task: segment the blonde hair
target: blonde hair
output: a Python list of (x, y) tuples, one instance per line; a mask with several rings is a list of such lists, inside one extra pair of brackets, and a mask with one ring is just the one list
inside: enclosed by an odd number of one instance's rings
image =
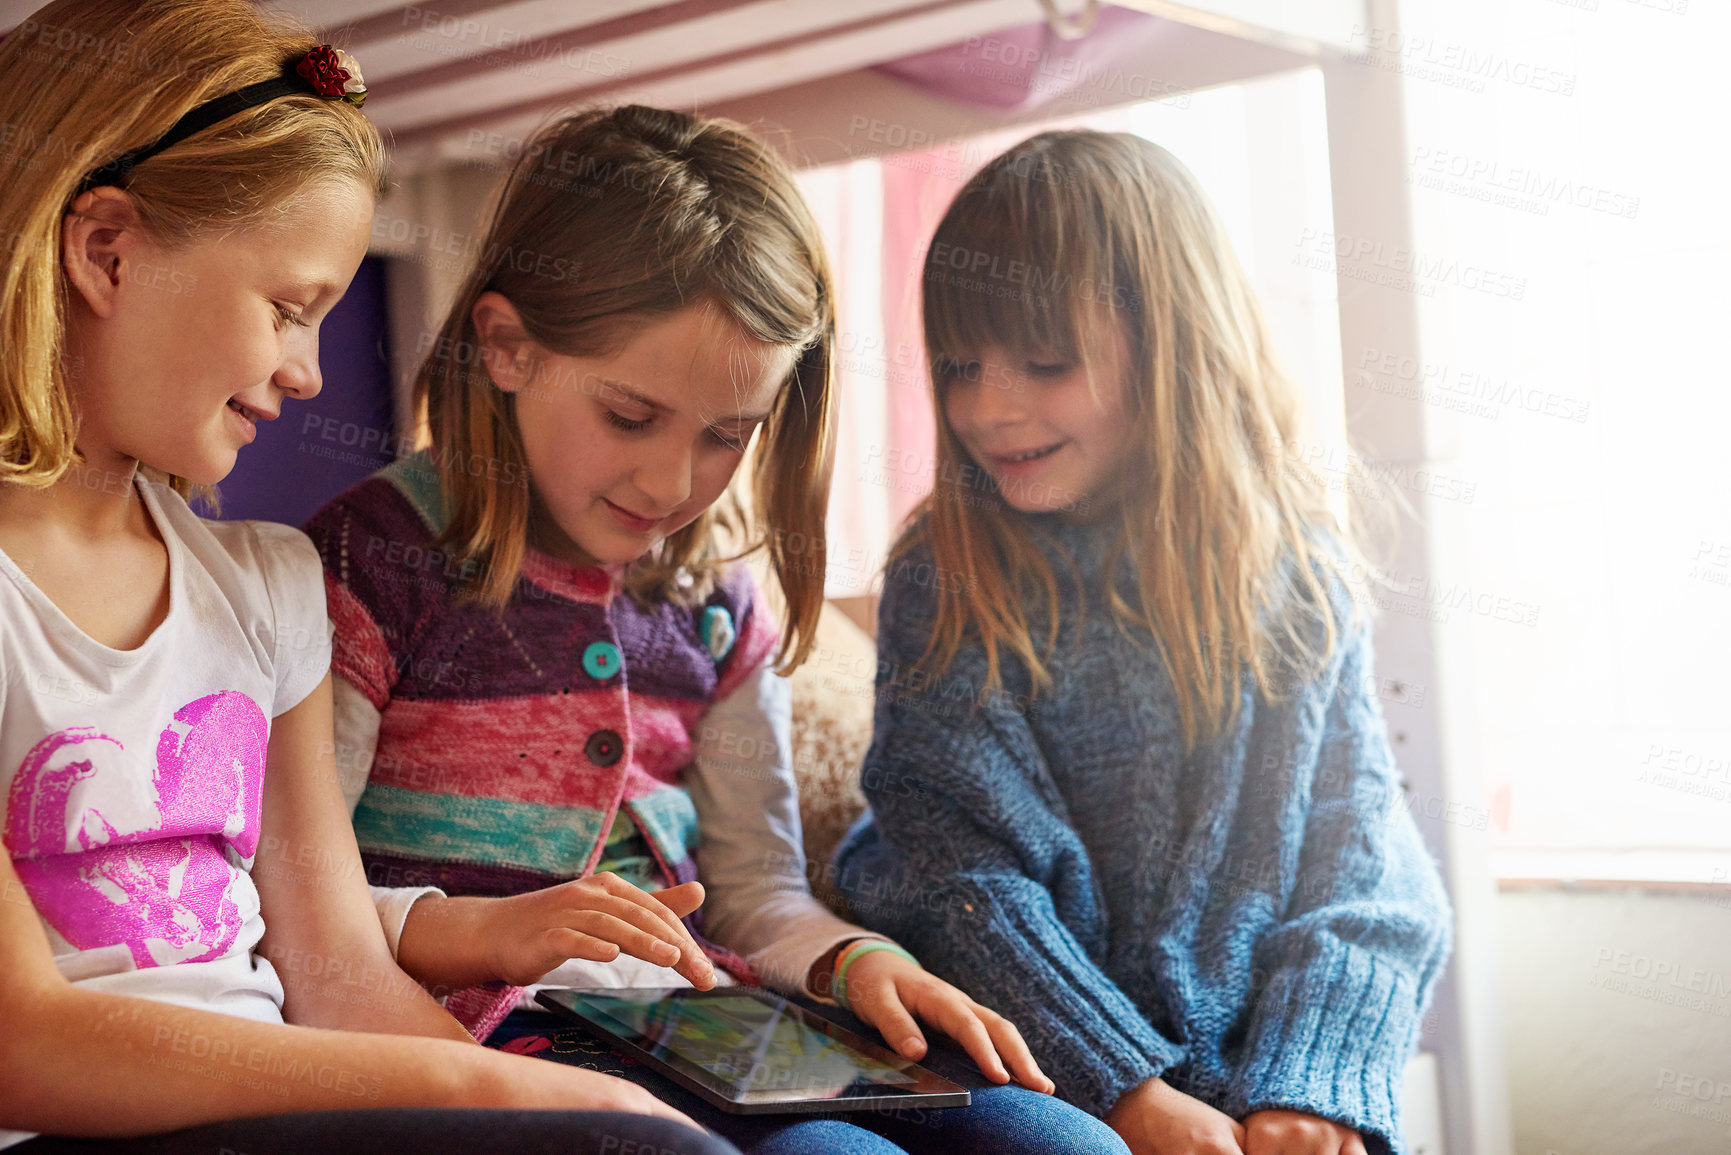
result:
[[(1013, 356), (1091, 366), (1089, 352), (1121, 332), (1129, 356), (1122, 369), (1129, 456), (1114, 488), (1118, 500), (1097, 516), (1116, 522), (1107, 575), (1128, 555), (1135, 563), (1138, 590), (1131, 605), (1109, 579), (1107, 597), (1121, 628), (1146, 628), (1172, 680), (1188, 747), (1217, 736), (1237, 717), (1244, 669), (1270, 697), (1328, 660), (1339, 630), (1327, 585), (1355, 548), (1328, 505), (1326, 490), (1283, 463), (1279, 449), (1298, 438), (1301, 414), (1296, 392), (1276, 362), (1254, 292), (1195, 179), (1166, 149), (1129, 134), (1075, 131), (1038, 134), (994, 159), (961, 190), (937, 229), (924, 268), (924, 323), (938, 419), (937, 485), (897, 546), (898, 554), (928, 540), (938, 569), (969, 577), (939, 589), (934, 633), (923, 662), (944, 669), (970, 635), (985, 648), (988, 690), (999, 686), (1005, 649), (1025, 664), (1035, 691), (1050, 682), (1043, 661), (1056, 643), (1060, 605), (1059, 576), (1038, 547), (1029, 520), (968, 480), (980, 476), (943, 415), (946, 387), (980, 351), (993, 346)], [(982, 292), (966, 269), (1017, 270), (1010, 299)], [(1044, 602), (1049, 628), (1041, 645), (1032, 637), (1028, 601)]]
[[(724, 538), (749, 549), (764, 548), (785, 597), (787, 624), (777, 659), (784, 670), (801, 663), (811, 647), (823, 597), (826, 504), (833, 459), (832, 360), (836, 326), (830, 272), (818, 229), (784, 162), (734, 122), (639, 106), (581, 112), (548, 126), (524, 148), (507, 177), (475, 267), (466, 279), (416, 379), (416, 401), (424, 406), (449, 518), (440, 539), (459, 559), (479, 565), (464, 595), (481, 604), (501, 607), (511, 595), (527, 549), (531, 496), (514, 395), (496, 387), (485, 368), (471, 311), (482, 292), (497, 291), (515, 306), (533, 342), (560, 355), (598, 355), (616, 346), (628, 319), (663, 315), (696, 302), (713, 303), (752, 338), (800, 351), (749, 459), (750, 494), (737, 487), (629, 570), (626, 587), (641, 600), (690, 601), (704, 597), (724, 561)], [(758, 521), (765, 538), (747, 545)]]
[[(37, 488), (54, 484), (77, 460), (75, 423), (64, 372), (67, 286), (61, 262), (62, 222), (87, 173), (155, 140), (193, 106), (281, 73), (284, 65), (318, 43), (308, 32), (268, 23), (247, 0), (56, 0), (27, 18), (0, 43), (0, 126), (0, 168), (0, 233), (7, 242), (0, 284), (0, 479)], [(169, 248), (210, 233), (268, 224), (314, 185), (348, 178), (380, 196), (385, 188), (385, 160), (377, 132), (358, 109), (309, 94), (274, 99), (200, 132), (135, 166), (122, 183), (154, 240)], [(194, 488), (182, 479), (167, 479), (185, 496)]]

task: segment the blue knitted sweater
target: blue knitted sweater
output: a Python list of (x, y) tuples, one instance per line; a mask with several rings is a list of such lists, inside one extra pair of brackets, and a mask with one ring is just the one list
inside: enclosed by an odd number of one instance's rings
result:
[[(1086, 608), (1062, 619), (1048, 687), (1032, 697), (1026, 670), (1012, 661), (1001, 693), (976, 706), (986, 667), (982, 648), (967, 645), (941, 677), (913, 670), (932, 632), (934, 566), (923, 548), (892, 564), (881, 600), (876, 728), (861, 778), (871, 808), (837, 850), (836, 880), (865, 923), (909, 946), (929, 968), (1012, 1020), (1064, 1097), (1100, 1116), (1126, 1091), (1155, 1076), (1237, 1118), (1273, 1106), (1305, 1111), (1359, 1129), (1371, 1151), (1401, 1151), (1399, 1112), (1404, 1070), (1452, 936), (1448, 899), (1407, 809), (1374, 688), (1368, 628), (1346, 628), (1328, 667), (1276, 701), (1262, 696), (1246, 675), (1236, 727), (1186, 757), (1173, 686), (1146, 633), (1127, 635), (1106, 605), (1103, 530), (1032, 518), (1050, 557), (1074, 556)], [(1036, 640), (1045, 637), (1044, 597), (1029, 600)], [(1351, 603), (1343, 588), (1331, 594), (1343, 621)], [(1114, 577), (1129, 592), (1134, 575), (1127, 561)]]

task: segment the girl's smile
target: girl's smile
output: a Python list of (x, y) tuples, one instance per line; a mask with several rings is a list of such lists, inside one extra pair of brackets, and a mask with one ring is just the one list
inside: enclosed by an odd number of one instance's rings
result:
[(603, 501), (625, 527), (629, 531), (649, 535), (666, 519), (662, 517), (645, 517), (637, 515), (611, 501), (604, 498)]
[(243, 439), (243, 444), (250, 444), (257, 435), (257, 422), (275, 420), (278, 415), (276, 412), (264, 413), (243, 404), (236, 398), (231, 398), (227, 403), (228, 410), (236, 416), (236, 423)]
[(1069, 441), (1060, 441), (1045, 446), (1029, 449), (989, 453), (987, 458), (989, 471), (993, 474), (1024, 479), (1038, 472), (1044, 462), (1067, 445)]

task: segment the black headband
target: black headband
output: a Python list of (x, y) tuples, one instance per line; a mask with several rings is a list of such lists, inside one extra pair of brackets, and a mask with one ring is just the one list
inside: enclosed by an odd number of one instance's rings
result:
[[(312, 94), (331, 99), (343, 99), (359, 107), (367, 95), (364, 86), (356, 93), (344, 94), (343, 84), (350, 79), (349, 71), (335, 67), (336, 53), (327, 45), (321, 45), (301, 58), (286, 65), (279, 76), (260, 81), (196, 106), (150, 144), (131, 150), (88, 174), (79, 186), (78, 193), (102, 185), (122, 185), (134, 166), (204, 129), (247, 110), (283, 96)], [(358, 68), (354, 69), (353, 81), (360, 82)]]

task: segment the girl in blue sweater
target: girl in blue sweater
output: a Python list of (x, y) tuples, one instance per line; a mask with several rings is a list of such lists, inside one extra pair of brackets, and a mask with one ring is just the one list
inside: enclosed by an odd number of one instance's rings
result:
[(1409, 816), (1375, 694), (1369, 634), (1345, 581), (1358, 557), (1316, 480), (1289, 466), (1281, 450), (1301, 436), (1295, 390), (1276, 365), (1254, 295), (1194, 178), (1165, 150), (1131, 135), (1063, 131), (1036, 136), (989, 163), (958, 195), (935, 234), (924, 269), (924, 314), (939, 423), (936, 488), (899, 543), (883, 587), (876, 727), (863, 778), (871, 808), (837, 852), (837, 880), (866, 923), (908, 945), (926, 966), (1017, 1023), (1060, 1094), (1107, 1120), (1137, 1154), (1326, 1155), (1399, 1151), (1401, 1077), (1450, 942), (1450, 914), (1438, 873)]

